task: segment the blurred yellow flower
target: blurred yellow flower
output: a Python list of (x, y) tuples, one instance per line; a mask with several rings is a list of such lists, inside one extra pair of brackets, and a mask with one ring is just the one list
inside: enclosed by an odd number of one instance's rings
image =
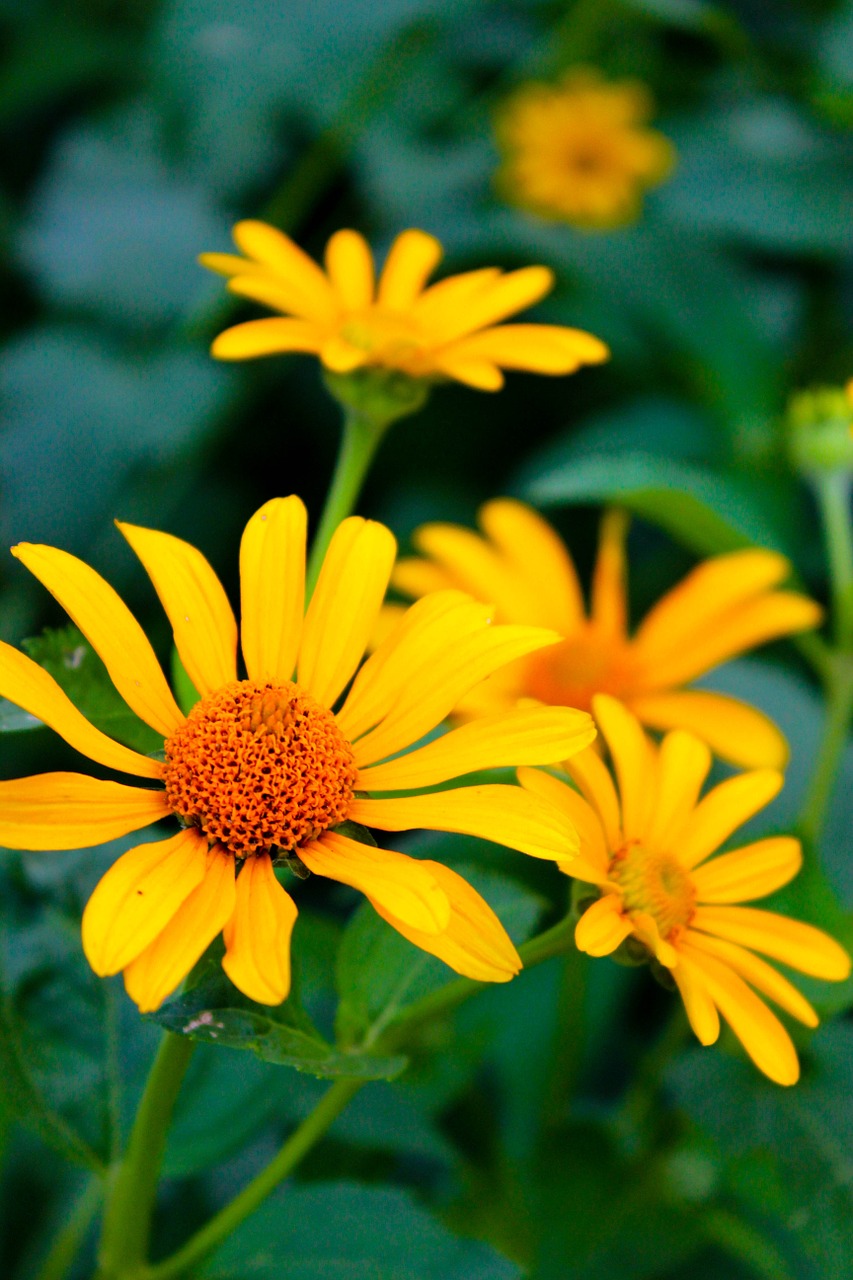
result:
[(609, 955), (630, 938), (672, 974), (696, 1036), (705, 1046), (718, 1040), (721, 1013), (759, 1069), (779, 1084), (792, 1085), (800, 1076), (797, 1055), (787, 1031), (755, 991), (809, 1027), (817, 1026), (817, 1014), (797, 989), (754, 951), (816, 978), (840, 982), (850, 973), (850, 960), (843, 948), (821, 930), (778, 914), (737, 904), (760, 899), (792, 880), (803, 861), (798, 840), (783, 836), (766, 838), (711, 859), (722, 843), (778, 793), (784, 779), (777, 771), (762, 769), (732, 777), (698, 799), (712, 759), (706, 746), (692, 735), (678, 730), (666, 735), (658, 749), (645, 735), (637, 719), (614, 699), (601, 694), (594, 699), (595, 716), (613, 760), (619, 790), (597, 752), (589, 748), (565, 765), (581, 794), (549, 774), (533, 769), (519, 769), (520, 782), (538, 797), (550, 801), (579, 829), (582, 854), (569, 865), (569, 875), (596, 886), (600, 896), (581, 916), (575, 932), (577, 948), (594, 956)]
[(634, 220), (639, 216), (643, 192), (667, 179), (675, 163), (675, 150), (668, 138), (646, 126), (653, 109), (650, 92), (640, 83), (629, 81), (607, 84), (593, 69), (574, 69), (557, 85), (534, 83), (523, 86), (505, 102), (496, 122), (496, 136), (504, 158), (495, 180), (503, 199), (547, 219), (566, 222), (582, 228), (609, 229)]
[(539, 301), (554, 285), (553, 271), (544, 266), (531, 266), (504, 274), (497, 268), (485, 268), (454, 276), (426, 288), (427, 280), (443, 256), (437, 239), (419, 230), (406, 230), (395, 239), (377, 283), (371, 249), (358, 231), (342, 230), (331, 237), (325, 252), (325, 272), (286, 235), (259, 221), (243, 221), (234, 226), (234, 239), (243, 256), (215, 253), (201, 254), (201, 264), (229, 278), (229, 290), (282, 312), (282, 317), (250, 321), (225, 330), (213, 343), (212, 354), (222, 360), (239, 360), (287, 352), (303, 352), (317, 354), (327, 370), (339, 374), (375, 367), (399, 372), (415, 379), (451, 379), (484, 391), (498, 391), (504, 383), (502, 368), (552, 375), (570, 374), (585, 364), (599, 364), (609, 356), (605, 343), (583, 331), (552, 325), (503, 325), (499, 322)]
[(461, 973), (486, 981), (508, 981), (521, 966), (514, 947), (491, 909), (461, 877), (444, 866), (358, 842), (337, 828), (347, 820), (391, 832), (420, 826), (478, 835), (540, 857), (564, 860), (579, 843), (570, 823), (515, 786), (493, 785), (436, 791), (436, 784), (480, 768), (555, 761), (585, 746), (596, 735), (590, 716), (565, 709), (514, 711), (451, 732), (423, 748), (403, 753), (443, 720), (466, 689), (504, 663), (558, 639), (540, 627), (491, 625), (491, 610), (459, 592), (441, 592), (413, 606), (382, 647), (357, 671), (387, 587), (397, 544), (384, 525), (354, 517), (338, 525), (309, 606), (304, 613), (306, 511), (294, 496), (270, 501), (249, 520), (240, 547), (243, 679), (237, 673), (237, 622), (217, 576), (197, 549), (167, 534), (125, 524), (118, 526), (146, 568), (173, 628), (175, 646), (200, 699), (188, 716), (181, 713), (141, 626), (110, 586), (81, 560), (55, 548), (21, 543), (13, 553), (51, 592), (91, 643), (130, 709), (166, 738), (164, 763), (122, 746), (89, 723), (46, 672), (11, 646), (0, 643), (0, 693), (59, 732), (70, 745), (105, 767), (162, 784), (158, 789), (132, 787), (75, 773), (53, 773), (0, 783), (0, 845), (35, 851), (99, 845), (175, 814), (182, 830), (125, 852), (100, 881), (83, 914), (83, 945), (91, 965), (100, 976), (123, 972), (129, 993), (143, 1011), (154, 1009), (175, 989), (217, 935), (224, 932), (224, 969), (244, 994), (267, 1005), (283, 1001), (290, 987), (290, 937), (297, 909), (272, 870), (278, 856), (363, 891), (379, 913), (399, 932)]
[(434, 589), (455, 587), (495, 604), (499, 621), (549, 626), (563, 635), (563, 643), (508, 667), (472, 693), (458, 710), (464, 716), (515, 706), (522, 698), (589, 709), (594, 693), (609, 693), (622, 699), (645, 724), (657, 729), (684, 728), (696, 732), (722, 757), (742, 766), (785, 766), (788, 746), (778, 728), (755, 708), (722, 694), (681, 687), (721, 663), (771, 639), (814, 627), (822, 617), (820, 606), (801, 594), (775, 589), (791, 572), (785, 557), (767, 550), (744, 550), (708, 559), (698, 566), (652, 608), (633, 635), (628, 634), (625, 541), (627, 518), (617, 510), (607, 513), (602, 521), (600, 549), (593, 576), (590, 612), (587, 616), (575, 568), (563, 541), (537, 512), (516, 500), (499, 499), (486, 504), (478, 515), (485, 536), (450, 524), (426, 524), (415, 533), (414, 542), (425, 558), (403, 558), (396, 565), (391, 582), (403, 594), (414, 598)]

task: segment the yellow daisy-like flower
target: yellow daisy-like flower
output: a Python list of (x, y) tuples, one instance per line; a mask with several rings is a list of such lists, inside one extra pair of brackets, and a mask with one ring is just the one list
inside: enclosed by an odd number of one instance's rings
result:
[(554, 286), (554, 273), (546, 266), (533, 266), (507, 273), (484, 267), (425, 286), (443, 255), (437, 239), (415, 228), (396, 237), (377, 283), (371, 249), (355, 230), (341, 230), (331, 237), (325, 252), (325, 272), (286, 235), (259, 221), (243, 221), (234, 226), (234, 240), (244, 257), (218, 253), (202, 254), (201, 264), (229, 278), (229, 290), (282, 312), (282, 317), (250, 321), (225, 330), (213, 343), (212, 355), (224, 360), (239, 360), (288, 352), (317, 354), (327, 370), (340, 375), (367, 368), (392, 370), (414, 379), (451, 379), (481, 390), (498, 391), (504, 384), (502, 369), (516, 369), (551, 375), (570, 374), (585, 364), (601, 363), (610, 355), (604, 343), (586, 332), (556, 325), (503, 325), (498, 323), (541, 300)]
[(505, 159), (495, 178), (503, 198), (544, 218), (566, 222), (582, 228), (609, 229), (634, 220), (639, 216), (643, 192), (667, 179), (675, 162), (675, 151), (669, 139), (646, 126), (654, 108), (650, 94), (644, 85), (630, 81), (608, 84), (592, 69), (575, 69), (556, 85), (533, 83), (520, 88), (504, 105), (496, 123), (496, 136)]
[(792, 880), (803, 861), (798, 840), (783, 836), (767, 838), (712, 858), (723, 842), (776, 795), (784, 782), (778, 771), (762, 769), (732, 777), (698, 799), (712, 760), (705, 744), (682, 730), (667, 734), (658, 748), (646, 737), (637, 719), (614, 699), (601, 694), (594, 699), (595, 715), (613, 761), (619, 790), (597, 752), (588, 748), (565, 765), (581, 794), (542, 770), (521, 769), (518, 776), (530, 793), (551, 801), (579, 830), (582, 851), (567, 873), (598, 888), (600, 896), (581, 916), (575, 935), (578, 948), (596, 957), (611, 954), (628, 939), (634, 939), (670, 973), (681, 994), (691, 1026), (702, 1045), (718, 1040), (721, 1013), (758, 1068), (777, 1083), (791, 1085), (799, 1078), (798, 1058), (788, 1033), (757, 992), (809, 1027), (817, 1026), (817, 1014), (798, 990), (755, 951), (806, 974), (829, 981), (842, 981), (850, 973), (850, 959), (840, 944), (814, 927), (769, 911), (738, 905), (764, 897)]
[(224, 970), (245, 995), (268, 1005), (285, 999), (290, 986), (290, 939), (297, 908), (274, 874), (275, 857), (295, 858), (310, 871), (358, 888), (396, 930), (461, 973), (487, 981), (507, 981), (521, 967), (517, 953), (493, 911), (460, 876), (443, 866), (358, 842), (334, 828), (349, 820), (389, 832), (421, 827), (479, 835), (539, 857), (562, 859), (578, 844), (570, 823), (515, 786), (489, 785), (397, 797), (482, 768), (559, 760), (586, 745), (596, 733), (590, 717), (567, 709), (511, 712), (455, 730), (425, 746), (403, 753), (443, 720), (461, 695), (499, 666), (558, 638), (542, 628), (491, 625), (491, 610), (456, 591), (441, 592), (415, 605), (356, 675), (385, 592), (396, 552), (395, 539), (383, 525), (354, 517), (341, 523), (329, 547), (314, 595), (304, 612), (306, 511), (298, 497), (268, 501), (248, 523), (240, 547), (242, 647), (246, 678), (237, 673), (238, 626), (224, 590), (206, 559), (190, 545), (168, 534), (125, 524), (118, 526), (146, 568), (170, 621), (178, 654), (201, 699), (187, 716), (180, 711), (144, 632), (114, 590), (85, 563), (57, 548), (21, 543), (13, 553), (46, 586), (88, 639), (129, 708), (166, 739), (162, 763), (121, 745), (90, 725), (46, 672), (11, 646), (0, 644), (0, 693), (56, 730), (71, 746), (106, 767), (157, 782), (156, 790), (70, 773), (54, 773), (0, 783), (0, 845), (35, 851), (97, 845), (175, 815), (182, 825), (177, 833), (122, 854), (96, 887), (83, 916), (83, 945), (93, 969), (101, 976), (123, 971), (127, 990), (143, 1011), (154, 1009), (173, 991), (221, 930), (225, 937)]
[(791, 572), (785, 557), (767, 550), (745, 550), (710, 558), (699, 565), (651, 609), (632, 636), (628, 634), (625, 549), (627, 516), (614, 510), (604, 516), (588, 616), (575, 569), (564, 542), (539, 514), (520, 502), (500, 498), (483, 506), (478, 517), (485, 536), (455, 525), (433, 524), (420, 527), (413, 539), (426, 558), (403, 558), (396, 567), (391, 581), (403, 594), (415, 597), (432, 590), (453, 587), (495, 604), (499, 621), (548, 626), (560, 632), (564, 642), (505, 668), (473, 693), (458, 709), (461, 715), (482, 714), (529, 699), (589, 709), (595, 692), (616, 695), (647, 725), (656, 729), (685, 728), (703, 738), (720, 756), (740, 766), (784, 767), (788, 754), (786, 741), (774, 723), (753, 707), (722, 694), (682, 687), (721, 663), (766, 641), (817, 626), (823, 613), (818, 605), (803, 595), (776, 588)]

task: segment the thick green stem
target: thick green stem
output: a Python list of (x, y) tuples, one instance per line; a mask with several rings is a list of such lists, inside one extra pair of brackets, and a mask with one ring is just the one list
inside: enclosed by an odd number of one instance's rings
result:
[(307, 1153), (326, 1132), (335, 1119), (364, 1084), (362, 1080), (342, 1079), (333, 1084), (316, 1107), (294, 1132), (271, 1162), (244, 1190), (171, 1257), (144, 1270), (145, 1280), (171, 1280), (184, 1274), (211, 1252), (237, 1228), (290, 1173)]
[(816, 473), (813, 480), (822, 516), (829, 562), (834, 620), (835, 641), (837, 649), (849, 653), (853, 648), (853, 529), (851, 525), (851, 475), (844, 469)]
[(75, 1203), (68, 1219), (56, 1237), (38, 1271), (35, 1280), (63, 1280), (75, 1259), (92, 1224), (103, 1197), (103, 1182), (99, 1177), (91, 1176)]
[(354, 509), (366, 474), (386, 427), (349, 408), (345, 416), (342, 442), (332, 482), (320, 522), (314, 539), (308, 564), (306, 590), (308, 597), (313, 593), (328, 546), (337, 527)]
[(168, 1127), (179, 1091), (194, 1048), (194, 1042), (186, 1037), (165, 1033), (150, 1071), (125, 1154), (118, 1168), (107, 1199), (99, 1251), (98, 1280), (122, 1280), (138, 1274), (143, 1270), (147, 1253), (153, 1207)]
[(807, 845), (814, 845), (820, 836), (828, 807), (837, 778), (837, 773), (846, 744), (853, 708), (853, 654), (837, 654), (826, 684), (827, 709), (822, 738), (799, 823), (800, 834)]

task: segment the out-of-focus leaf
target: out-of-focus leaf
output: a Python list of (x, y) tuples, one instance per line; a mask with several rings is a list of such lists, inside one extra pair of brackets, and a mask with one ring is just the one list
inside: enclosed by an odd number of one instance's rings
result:
[(404, 1191), (342, 1183), (328, 1183), (305, 1187), (290, 1187), (268, 1200), (198, 1272), (207, 1280), (278, 1280), (286, 1273), (288, 1280), (416, 1280), (520, 1280), (520, 1269), (487, 1246), (455, 1237)]
[(162, 749), (163, 739), (131, 711), (113, 685), (103, 663), (76, 627), (70, 626), (60, 629), (46, 629), (41, 635), (24, 640), (23, 647), (27, 654), (53, 677), (75, 705), (93, 725), (117, 740), (143, 753), (151, 753)]
[(6, 699), (0, 699), (0, 733), (16, 733), (42, 727), (42, 722)]

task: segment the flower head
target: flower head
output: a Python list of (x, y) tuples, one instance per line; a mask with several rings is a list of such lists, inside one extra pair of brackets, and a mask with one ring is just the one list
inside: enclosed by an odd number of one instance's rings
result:
[(843, 948), (821, 930), (775, 913), (740, 904), (764, 897), (789, 882), (801, 867), (800, 844), (793, 837), (772, 837), (711, 857), (738, 828), (771, 800), (783, 785), (778, 771), (763, 769), (731, 777), (698, 799), (712, 760), (708, 748), (693, 735), (679, 730), (666, 735), (659, 749), (646, 737), (637, 719), (615, 699), (601, 694), (594, 699), (595, 715), (613, 762), (619, 789), (599, 756), (592, 748), (577, 754), (566, 766), (581, 794), (547, 773), (532, 769), (519, 770), (520, 780), (532, 793), (549, 800), (575, 824), (581, 836), (581, 855), (569, 867), (569, 874), (596, 887), (600, 896), (580, 917), (575, 936), (578, 948), (594, 956), (609, 955), (629, 939), (669, 971), (680, 992), (693, 1030), (703, 1045), (717, 1041), (721, 1013), (760, 1070), (780, 1084), (794, 1084), (800, 1072), (789, 1034), (760, 997), (764, 996), (807, 1026), (817, 1026), (817, 1015), (799, 991), (755, 951), (814, 977), (837, 982), (849, 976), (850, 960)]
[(575, 69), (557, 85), (534, 83), (523, 86), (504, 103), (495, 128), (504, 159), (495, 180), (505, 199), (546, 219), (566, 222), (582, 228), (608, 229), (635, 220), (639, 215), (643, 191), (664, 181), (674, 167), (675, 151), (668, 139), (646, 126), (652, 112), (651, 96), (644, 85), (630, 81), (608, 84), (592, 69)]
[(682, 687), (717, 665), (768, 640), (816, 626), (822, 615), (818, 605), (801, 594), (777, 589), (791, 569), (783, 556), (766, 550), (745, 550), (710, 558), (699, 565), (653, 607), (632, 636), (628, 631), (625, 552), (626, 516), (614, 510), (604, 516), (588, 615), (571, 557), (555, 531), (533, 509), (508, 498), (487, 503), (478, 515), (485, 537), (455, 525), (425, 525), (415, 533), (414, 543), (426, 558), (402, 558), (391, 581), (408, 596), (452, 586), (494, 603), (500, 621), (549, 626), (561, 633), (563, 642), (497, 673), (458, 709), (464, 715), (511, 706), (523, 698), (589, 709), (594, 693), (610, 693), (625, 702), (644, 723), (656, 729), (683, 728), (696, 732), (722, 757), (742, 766), (784, 766), (788, 746), (777, 727), (755, 708), (721, 694)]
[(305, 352), (317, 355), (328, 372), (345, 375), (357, 370), (384, 369), (414, 379), (451, 379), (481, 390), (496, 391), (503, 386), (502, 368), (554, 375), (570, 374), (583, 365), (603, 362), (609, 353), (602, 341), (583, 331), (552, 325), (501, 325), (502, 321), (539, 301), (554, 285), (553, 273), (545, 266), (533, 266), (503, 274), (497, 267), (474, 270), (426, 287), (443, 251), (437, 239), (419, 230), (406, 230), (395, 239), (377, 283), (371, 249), (358, 231), (342, 230), (331, 237), (325, 252), (325, 272), (286, 235), (259, 221), (243, 221), (234, 226), (234, 241), (244, 257), (213, 252), (200, 256), (202, 264), (229, 278), (229, 290), (279, 311), (282, 317), (244, 322), (225, 331), (213, 342), (212, 355), (225, 360), (239, 360), (286, 352)]
[(298, 910), (273, 871), (277, 859), (354, 887), (404, 936), (467, 976), (505, 982), (521, 967), (516, 951), (492, 910), (461, 877), (442, 865), (358, 842), (339, 828), (348, 821), (390, 832), (421, 826), (479, 835), (540, 857), (565, 859), (578, 844), (570, 823), (515, 786), (487, 785), (435, 791), (436, 784), (478, 769), (559, 760), (586, 745), (596, 733), (589, 715), (564, 709), (511, 711), (465, 726), (412, 751), (408, 749), (441, 722), (470, 686), (505, 663), (558, 639), (540, 627), (491, 625), (491, 610), (456, 591), (441, 592), (411, 607), (395, 631), (357, 672), (386, 590), (397, 546), (383, 525), (354, 517), (342, 522), (332, 540), (313, 597), (304, 611), (306, 511), (298, 497), (270, 500), (247, 524), (240, 550), (244, 678), (237, 671), (238, 622), (213, 570), (197, 549), (170, 535), (126, 524), (118, 525), (150, 576), (173, 629), (176, 648), (200, 699), (186, 716), (180, 711), (142, 628), (110, 586), (81, 560), (54, 548), (21, 543), (13, 552), (65, 608), (101, 658), (128, 707), (165, 738), (163, 761), (143, 756), (93, 728), (45, 671), (9, 645), (0, 644), (0, 693), (57, 730), (70, 745), (102, 765), (158, 784), (141, 788), (73, 773), (55, 773), (0, 783), (0, 845), (35, 850), (94, 846), (174, 815), (181, 829), (124, 853), (99, 882), (83, 916), (83, 944), (90, 963), (100, 976), (123, 971), (127, 988), (142, 1010), (154, 1009), (172, 992), (220, 931), (224, 933), (226, 972), (246, 996), (270, 1005), (284, 1000), (290, 985), (290, 936)]

